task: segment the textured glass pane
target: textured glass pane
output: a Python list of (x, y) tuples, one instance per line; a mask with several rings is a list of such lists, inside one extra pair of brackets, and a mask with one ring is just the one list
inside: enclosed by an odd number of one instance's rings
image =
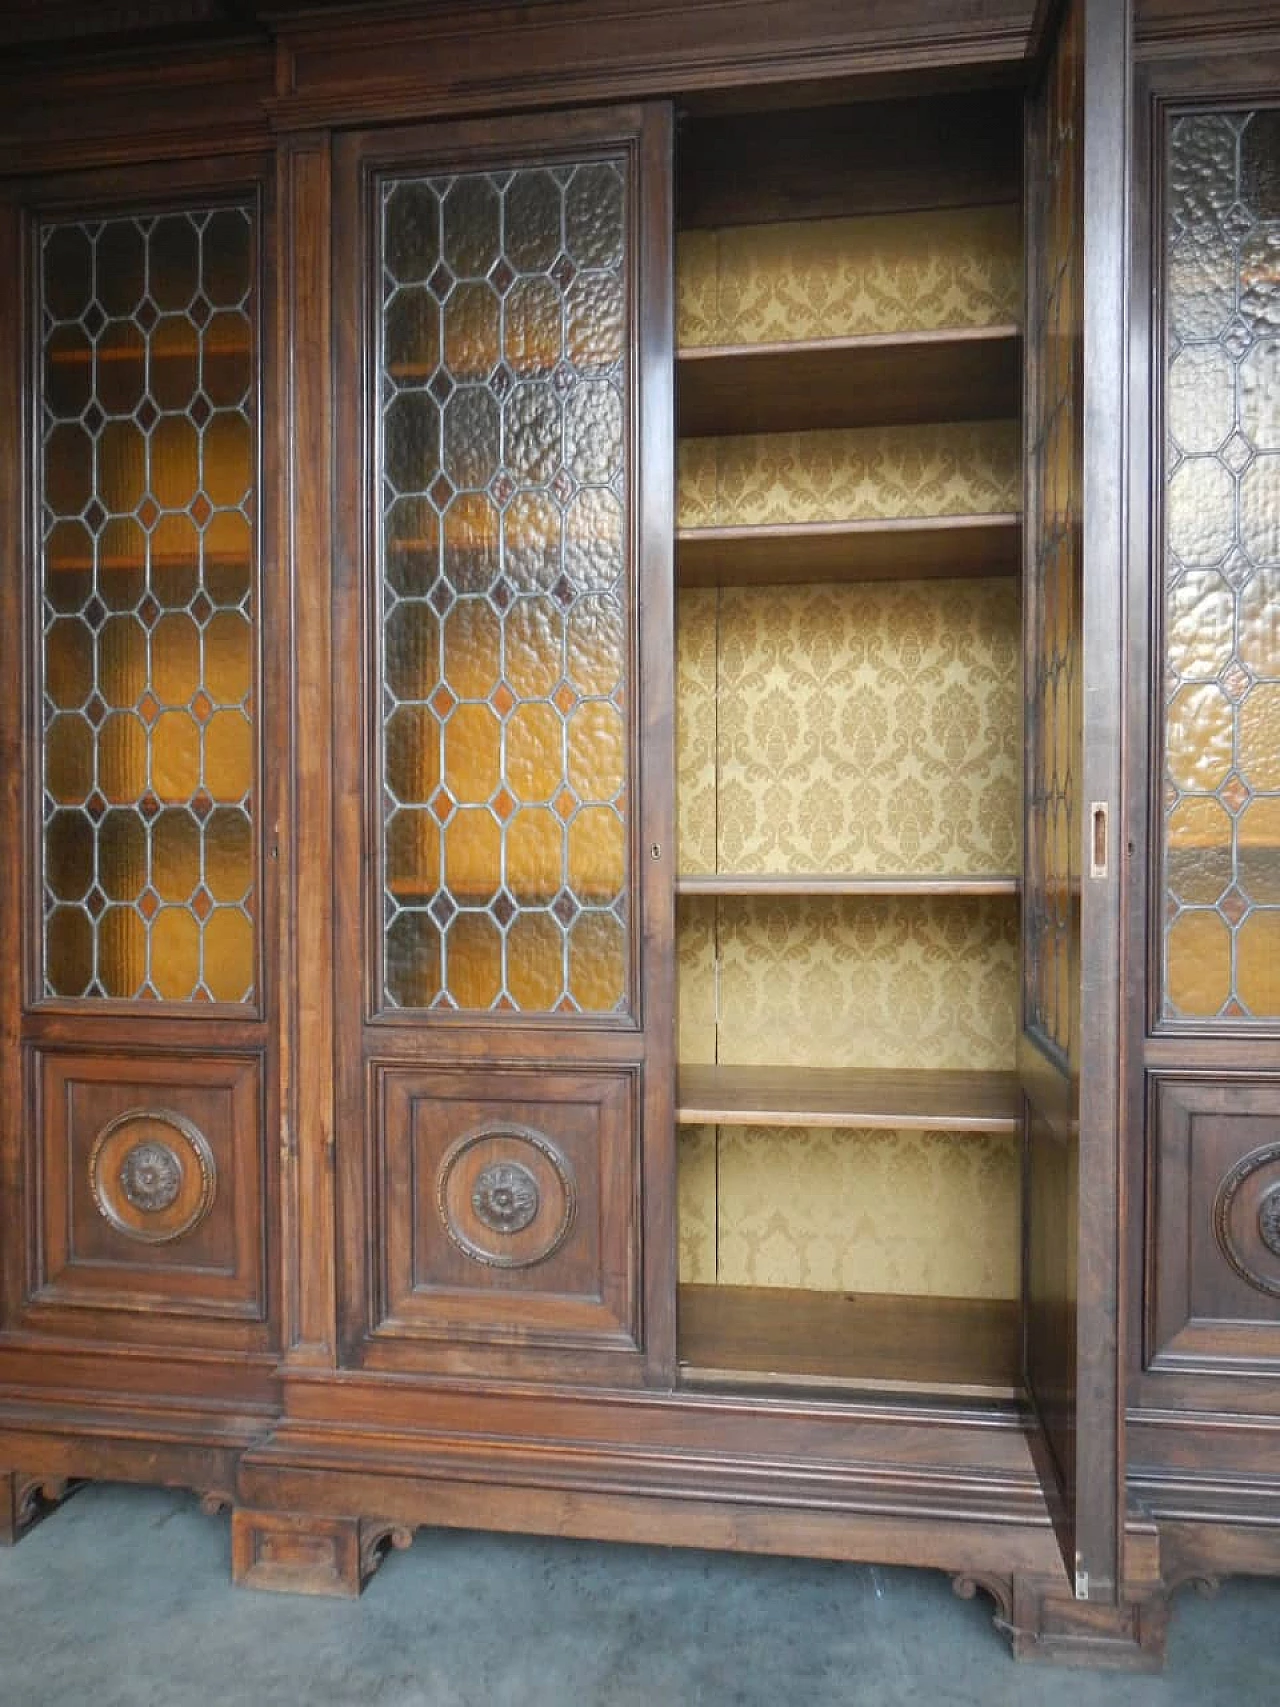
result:
[(384, 351), (387, 375), (396, 383), (406, 386), (424, 385), (434, 373), (440, 359), (440, 306), (426, 289), (408, 288), (399, 292), (387, 308), (384, 326)]
[(381, 480), (384, 995), (392, 1007), (571, 1013), (625, 1011), (628, 1004), (626, 679), (628, 596), (625, 555), (626, 188), (619, 164), (602, 160), (383, 183), (380, 258), (383, 291), (378, 380)]
[(1028, 591), (1033, 652), (1029, 699), (1025, 871), (1023, 906), (1026, 1025), (1064, 1065), (1072, 1054), (1078, 1034), (1079, 862), (1082, 718), (1080, 680), (1081, 565), (1079, 547), (1082, 446), (1080, 220), (1083, 189), (1079, 120), (1080, 90), (1080, 9), (1068, 6), (1037, 119), (1038, 168), (1048, 188), (1030, 244), (1029, 335), (1037, 379), (1032, 395), (1031, 487), (1027, 521), (1032, 550)]
[(238, 206), (45, 225), (38, 234), (43, 337), (39, 375), (43, 436), (37, 495), (42, 540), (44, 753), (44, 988), (50, 996), (242, 1002), (253, 999), (255, 841), (249, 806), (255, 767), (251, 701), (255, 667), (253, 586), (256, 419), (253, 393), (256, 310), (252, 211)]
[(1280, 112), (1198, 114), (1172, 122), (1168, 144), (1165, 269), (1166, 301), (1164, 608), (1163, 828), (1161, 837), (1164, 907), (1161, 1010), (1166, 1017), (1227, 1022), (1280, 1018), (1280, 520), (1280, 342)]

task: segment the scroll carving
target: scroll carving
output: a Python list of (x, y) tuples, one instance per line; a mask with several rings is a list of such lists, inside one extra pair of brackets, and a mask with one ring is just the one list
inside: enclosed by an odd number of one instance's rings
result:
[(362, 1584), (374, 1574), (389, 1551), (405, 1551), (412, 1545), (413, 1529), (409, 1526), (392, 1522), (380, 1522), (371, 1520), (361, 1524), (360, 1555), (360, 1578)]

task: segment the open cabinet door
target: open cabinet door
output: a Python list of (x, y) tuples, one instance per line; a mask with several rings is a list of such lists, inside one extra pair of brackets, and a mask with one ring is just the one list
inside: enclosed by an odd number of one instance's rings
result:
[(1119, 850), (1110, 840), (1119, 783), (1122, 645), (1125, 267), (1130, 29), (1128, 0), (1067, 0), (1047, 9), (1039, 67), (1027, 105), (1027, 290), (1025, 675), (1027, 700), (1023, 930), (1024, 978), (1018, 1064), (1025, 1097), (1025, 1376), (1035, 1409), (1041, 1471), (1077, 1598), (1110, 1602), (1117, 1594), (1121, 1478), (1118, 1361)]

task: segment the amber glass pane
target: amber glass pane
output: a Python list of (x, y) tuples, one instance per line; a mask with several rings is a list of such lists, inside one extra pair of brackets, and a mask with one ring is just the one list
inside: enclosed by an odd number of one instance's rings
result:
[(624, 1012), (628, 1004), (626, 635), (626, 185), (621, 162), (600, 160), (519, 170), (385, 181), (382, 188), (380, 366), (383, 846), (385, 999), (392, 1007), (537, 1012)]
[(1033, 266), (1028, 297), (1033, 376), (1028, 514), (1031, 560), (1028, 589), (1032, 679), (1028, 699), (1025, 878), (1023, 891), (1026, 1024), (1064, 1064), (1077, 1035), (1079, 854), (1082, 729), (1080, 695), (1081, 568), (1079, 543), (1082, 449), (1080, 222), (1083, 160), (1075, 125), (1079, 109), (1080, 43), (1079, 8), (1067, 8), (1037, 129), (1038, 166), (1048, 188), (1034, 214), (1038, 227), (1029, 249)]
[(251, 208), (234, 207), (44, 225), (39, 235), (43, 343), (39, 377), (43, 443), (37, 498), (42, 525), (44, 756), (44, 987), (48, 996), (248, 1002), (254, 995), (253, 687), (255, 675), (254, 490), (256, 468), (254, 234)]
[(1280, 531), (1280, 111), (1200, 113), (1175, 120), (1169, 131), (1165, 226), (1164, 545), (1163, 896), (1161, 1011), (1165, 1017), (1227, 1022), (1280, 1017)]

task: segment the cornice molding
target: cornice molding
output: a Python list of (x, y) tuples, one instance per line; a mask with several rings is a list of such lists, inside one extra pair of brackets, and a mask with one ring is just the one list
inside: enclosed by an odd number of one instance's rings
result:
[(1234, 53), (1247, 47), (1280, 45), (1280, 0), (1136, 0), (1134, 34), (1136, 56), (1143, 59)]
[(866, 0), (854, 7), (845, 0), (523, 0), (475, 0), (471, 6), (376, 4), (358, 12), (274, 16), (280, 52), (278, 95), (268, 106), (277, 129), (292, 129), (557, 104), (577, 100), (617, 100), (875, 73), (913, 72), (980, 63), (1019, 63), (1026, 55), (1034, 0)]
[(274, 88), (274, 57), (266, 42), (239, 42), (165, 50), (153, 49), (71, 65), (6, 67), (0, 73), (0, 177), (157, 160), (238, 154), (271, 147), (272, 137), (263, 106)]

